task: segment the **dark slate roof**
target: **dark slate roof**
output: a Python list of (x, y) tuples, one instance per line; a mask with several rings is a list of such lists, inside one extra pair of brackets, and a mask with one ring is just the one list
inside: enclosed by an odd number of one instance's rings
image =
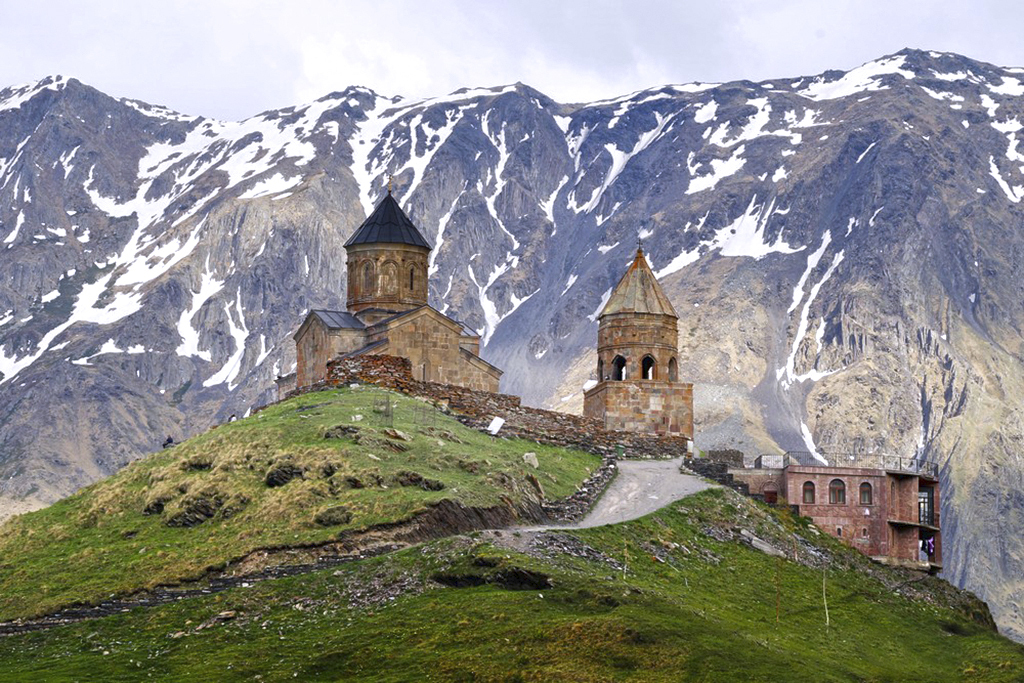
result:
[(378, 205), (373, 212), (344, 245), (348, 247), (353, 245), (375, 243), (390, 243), (407, 244), (432, 249), (416, 227), (399, 206), (396, 201), (389, 192)]
[(366, 327), (360, 320), (350, 313), (347, 312), (316, 309), (310, 312), (315, 315), (330, 329), (362, 329)]
[(362, 355), (371, 351), (388, 343), (388, 339), (382, 339), (375, 342), (373, 342), (359, 349), (339, 356), (341, 358), (350, 358)]

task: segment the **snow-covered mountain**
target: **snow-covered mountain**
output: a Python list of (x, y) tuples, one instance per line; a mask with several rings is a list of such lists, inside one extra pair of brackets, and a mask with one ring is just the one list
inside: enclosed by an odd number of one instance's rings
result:
[(934, 459), (942, 463), (946, 576), (988, 598), (1004, 631), (1022, 637), (1024, 441), (1024, 272), (1024, 153), (1017, 148), (1024, 118), (1024, 69), (1003, 69), (952, 54), (905, 50), (849, 71), (767, 81), (665, 86), (590, 104), (561, 104), (522, 84), (462, 91), (422, 101), (388, 98), (356, 86), (314, 102), (227, 124), (111, 96), (58, 77), (0, 92), (0, 505), (9, 512), (53, 500), (158, 447), (169, 434), (178, 440), (272, 398), (272, 379), (294, 364), (290, 336), (308, 307), (341, 307), (345, 301), (343, 243), (394, 177), (395, 195), (433, 244), (431, 298), (436, 306), (482, 331), (485, 357), (506, 370), (503, 388), (533, 403), (573, 410), (595, 363), (596, 314), (642, 238), (653, 266), (679, 313), (684, 372), (697, 383), (698, 446), (737, 446), (751, 455), (780, 448), (830, 453), (877, 451)]

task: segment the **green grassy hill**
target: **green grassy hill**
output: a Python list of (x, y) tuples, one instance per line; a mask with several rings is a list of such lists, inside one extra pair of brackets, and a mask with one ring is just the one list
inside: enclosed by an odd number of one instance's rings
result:
[[(495, 439), (464, 426), (420, 400), (369, 388), (345, 389), (308, 394), (276, 404), (247, 419), (223, 425), (174, 448), (139, 460), (115, 475), (45, 509), (18, 517), (0, 527), (0, 621), (46, 613), (75, 602), (94, 603), (108, 597), (202, 576), (209, 569), (240, 561), (257, 549), (315, 545), (346, 538), (362, 529), (409, 519), (443, 499), (474, 507), (515, 506), (538, 501), (538, 484), (549, 500), (567, 496), (601, 463), (598, 456), (521, 441)], [(522, 459), (526, 452), (535, 452), (539, 467), (535, 469)], [(380, 410), (391, 401), (391, 420)]]
[[(799, 519), (719, 488), (687, 498), (639, 520), (600, 528), (471, 532), (301, 575), (256, 582), (219, 593), (0, 639), (0, 681), (747, 681), (1024, 681), (1024, 648), (996, 634), (985, 604), (938, 579), (878, 565)], [(60, 606), (196, 576), (230, 561), (253, 567), (276, 559), (253, 550), (351, 539), (370, 526), (405, 520), (445, 498), (478, 507), (524, 505), (537, 499), (536, 479), (550, 499), (568, 495), (598, 462), (594, 456), (481, 435), (411, 399), (368, 389), (344, 390), (302, 396), (136, 463), (118, 475), (47, 509), (18, 518), (0, 529), (0, 607), (5, 618), (43, 613)], [(373, 406), (384, 399), (396, 403), (393, 433)], [(753, 549), (751, 536), (781, 551), (782, 558)], [(538, 470), (522, 461), (528, 450), (537, 453)]]
[[(692, 497), (635, 522), (590, 530), (462, 535), (327, 571), (260, 583), (207, 597), (4, 640), (0, 656), (0, 680), (331, 681), (680, 681), (1019, 681), (1024, 670), (1024, 649), (986, 628), (984, 607), (941, 581), (875, 567), (855, 552), (791, 519), (719, 489)], [(780, 545), (793, 539), (799, 561), (768, 556), (732, 539), (737, 523)], [(830, 617), (826, 627), (822, 589), (823, 574)]]

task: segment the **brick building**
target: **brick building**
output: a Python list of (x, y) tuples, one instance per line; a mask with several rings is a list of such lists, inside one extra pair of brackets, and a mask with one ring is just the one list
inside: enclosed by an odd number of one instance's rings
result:
[(810, 517), (817, 526), (871, 557), (882, 562), (935, 572), (941, 570), (941, 537), (939, 513), (939, 487), (937, 465), (929, 462), (891, 456), (860, 456), (828, 459), (828, 464), (816, 461), (808, 455), (759, 456), (751, 468), (728, 468), (734, 479), (748, 485), (752, 494), (772, 503), (784, 501), (798, 508), (799, 514)]
[(428, 305), (428, 258), (431, 247), (389, 192), (347, 243), (347, 311), (311, 310), (295, 334), (297, 363), (295, 375), (277, 379), (280, 394), (296, 387), (308, 386), (326, 379), (328, 361), (341, 357), (355, 357), (363, 355), (389, 355), (409, 358), (416, 380), (449, 384), (490, 392), (497, 392), (502, 371), (479, 357), (480, 338), (474, 331)]
[(599, 316), (597, 384), (584, 393), (584, 414), (602, 421), (608, 429), (693, 437), (693, 384), (678, 381), (677, 315), (646, 261), (642, 249), (638, 249), (634, 261), (613, 290)]

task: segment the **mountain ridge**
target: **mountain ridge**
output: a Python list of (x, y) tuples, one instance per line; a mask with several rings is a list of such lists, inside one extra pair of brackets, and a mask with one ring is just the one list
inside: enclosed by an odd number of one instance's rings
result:
[(579, 410), (582, 384), (593, 373), (597, 310), (625, 267), (638, 235), (680, 317), (681, 374), (696, 383), (698, 446), (745, 450), (876, 451), (934, 459), (942, 463), (947, 576), (988, 598), (1003, 630), (1021, 637), (1024, 543), (1016, 542), (1024, 471), (1015, 453), (1024, 433), (1024, 417), (1010, 399), (1024, 389), (1021, 208), (1024, 179), (1017, 138), (1024, 111), (1024, 69), (1005, 69), (948, 53), (904, 50), (846, 71), (768, 81), (661, 86), (594, 103), (562, 105), (518, 83), (405, 102), (353, 86), (303, 105), (264, 112), (239, 122), (220, 122), (109, 97), (74, 80), (49, 81), (37, 92), (0, 90), (0, 387), (0, 501), (42, 504), (111, 472), (172, 436), (178, 440), (272, 398), (272, 379), (295, 361), (288, 338), (307, 308), (344, 306), (344, 242), (393, 176), (396, 196), (435, 249), (431, 257), (431, 303), (481, 332), (484, 358), (506, 369), (503, 388), (534, 404)]

